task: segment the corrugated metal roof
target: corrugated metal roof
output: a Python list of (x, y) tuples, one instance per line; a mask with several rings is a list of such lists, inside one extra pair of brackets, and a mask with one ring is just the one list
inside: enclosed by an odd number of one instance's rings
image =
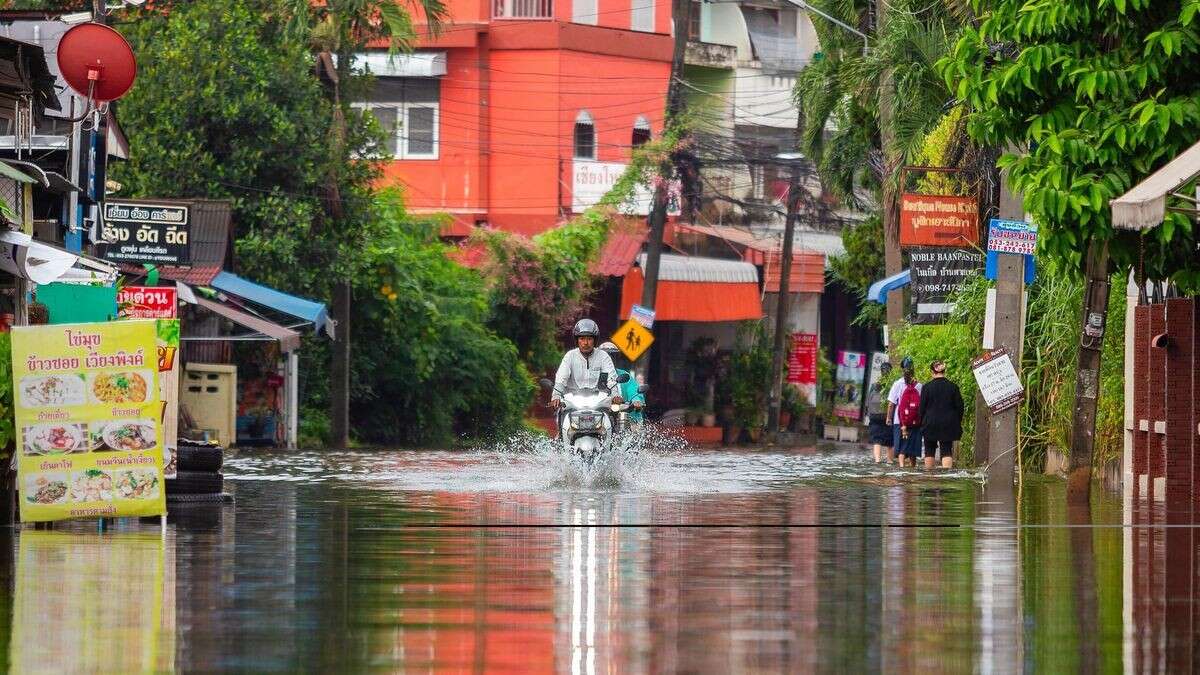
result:
[[(662, 254), (660, 261), (659, 280), (666, 281), (733, 283), (758, 283), (758, 269), (752, 264), (742, 261), (669, 254)], [(639, 267), (645, 268), (646, 254), (638, 255)]]
[(641, 248), (647, 237), (647, 232), (619, 232), (610, 234), (597, 260), (592, 266), (591, 270), (594, 274), (607, 276), (622, 277), (629, 271), (640, 252)]
[[(156, 204), (183, 204), (190, 207), (189, 216), (191, 223), (189, 233), (191, 244), (191, 267), (159, 266), (160, 275), (165, 278), (194, 285), (209, 285), (225, 265), (231, 226), (231, 203), (224, 200), (153, 200), (145, 203)], [(138, 266), (122, 265), (122, 271), (133, 274), (144, 273), (144, 269)], [(121, 200), (130, 203), (139, 203), (140, 200)]]
[[(818, 253), (805, 251), (794, 254), (789, 285), (789, 293), (822, 293), (824, 288), (825, 256)], [(765, 253), (764, 267), (764, 287), (767, 292), (778, 292), (781, 278), (782, 256), (781, 252)]]

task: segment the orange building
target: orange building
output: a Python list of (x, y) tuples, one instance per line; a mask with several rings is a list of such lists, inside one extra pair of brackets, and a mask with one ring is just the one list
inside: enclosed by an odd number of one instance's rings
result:
[(663, 0), (448, 0), (449, 21), (435, 38), (423, 40), (413, 54), (389, 56), (385, 49), (359, 55), (355, 64), (368, 66), (377, 83), (365, 104), (386, 128), (394, 131), (393, 161), (385, 167), (385, 181), (405, 187), (409, 209), (415, 212), (450, 213), (456, 221), (448, 234), (462, 236), (478, 224), (525, 234), (542, 232), (599, 200), (629, 161), (631, 147), (662, 130), (672, 48), (670, 3)]

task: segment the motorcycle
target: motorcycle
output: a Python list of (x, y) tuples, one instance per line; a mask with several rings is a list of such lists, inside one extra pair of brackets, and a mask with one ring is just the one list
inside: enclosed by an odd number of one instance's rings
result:
[[(557, 440), (561, 441), (564, 450), (575, 454), (590, 466), (598, 457), (612, 449), (616, 434), (628, 427), (628, 412), (631, 406), (627, 403), (614, 404), (603, 379), (597, 388), (578, 389), (561, 392), (563, 405), (557, 416), (559, 435)], [(544, 388), (552, 390), (555, 384), (546, 378), (540, 381)], [(629, 381), (629, 374), (620, 374), (617, 381), (622, 384)], [(642, 384), (638, 391), (644, 393), (648, 388)]]

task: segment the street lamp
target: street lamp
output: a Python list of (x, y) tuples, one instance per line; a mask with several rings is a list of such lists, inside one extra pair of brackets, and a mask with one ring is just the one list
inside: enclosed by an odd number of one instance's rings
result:
[(787, 0), (792, 4), (808, 12), (815, 14), (840, 27), (854, 34), (862, 39), (864, 43), (863, 48), (863, 55), (866, 56), (868, 52), (868, 46), (869, 36), (846, 23), (820, 10), (813, 7), (804, 0)]

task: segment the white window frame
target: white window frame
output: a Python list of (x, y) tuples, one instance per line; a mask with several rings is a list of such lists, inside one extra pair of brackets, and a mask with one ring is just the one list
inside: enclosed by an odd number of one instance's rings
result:
[[(586, 110), (582, 110), (576, 117), (572, 129), (572, 153), (573, 159), (595, 161), (599, 158), (598, 136), (594, 120), (591, 114)], [(576, 141), (575, 132), (576, 127), (582, 124), (591, 126), (592, 130), (591, 157), (577, 155), (578, 145)]]
[[(632, 31), (655, 33), (656, 9), (656, 0), (630, 0), (631, 6), (630, 26)], [(638, 18), (640, 17), (647, 21), (647, 25), (638, 25)]]
[[(393, 160), (436, 160), (440, 158), (440, 102), (415, 102), (411, 103), (379, 101), (377, 102), (360, 102), (352, 104), (353, 108), (368, 111), (377, 108), (390, 108), (396, 110), (398, 126), (391, 140), (391, 156)], [(416, 153), (409, 150), (408, 145), (407, 130), (410, 126), (409, 121), (409, 114), (412, 108), (428, 108), (433, 110), (433, 136), (432, 141), (433, 149), (431, 153)]]

